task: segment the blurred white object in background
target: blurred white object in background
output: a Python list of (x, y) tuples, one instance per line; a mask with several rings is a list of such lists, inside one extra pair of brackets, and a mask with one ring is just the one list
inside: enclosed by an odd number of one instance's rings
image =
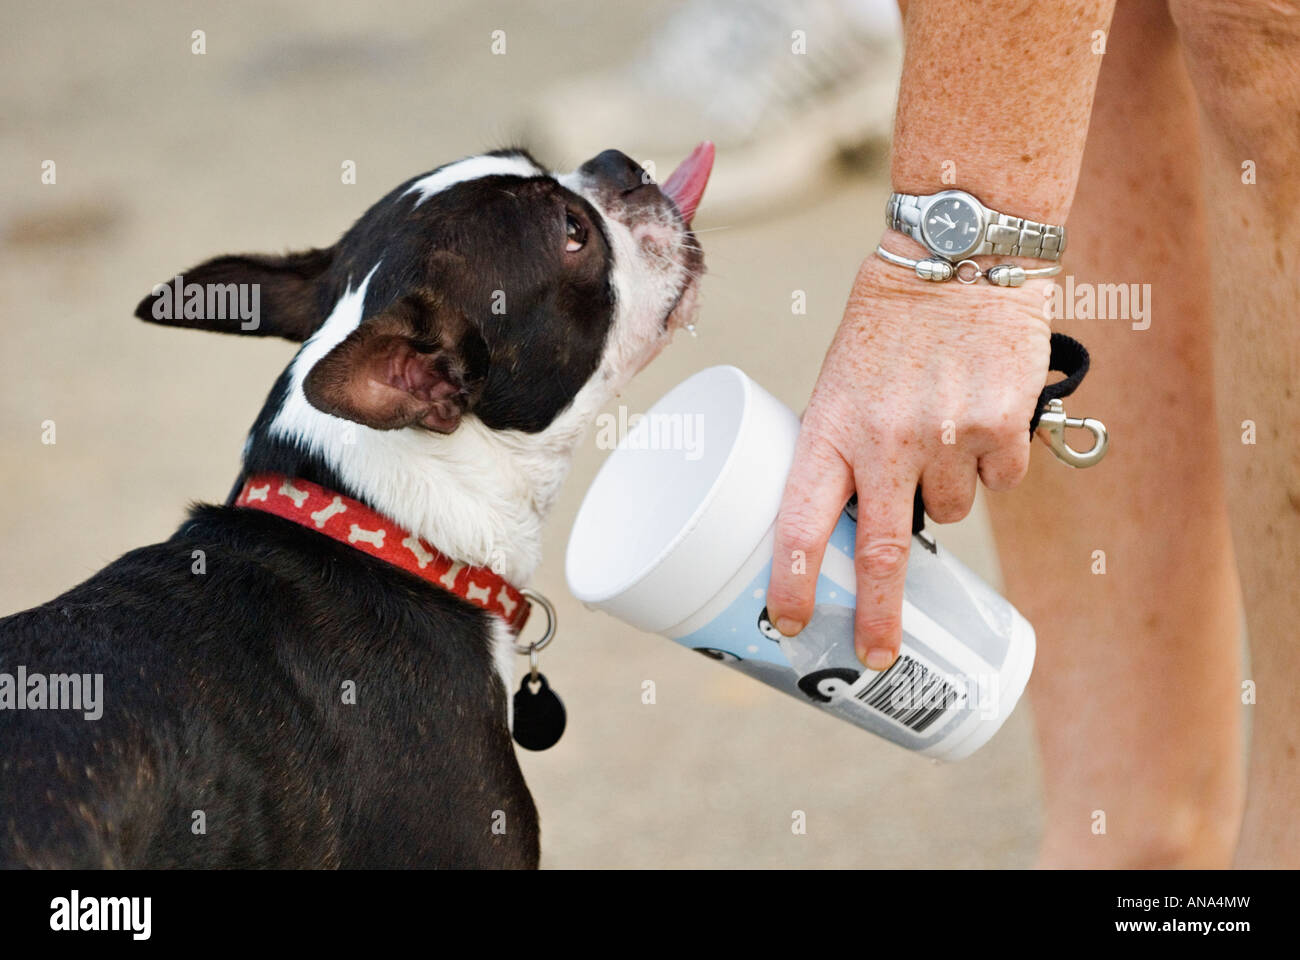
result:
[(524, 121), (528, 144), (556, 165), (590, 153), (591, 143), (614, 144), (643, 163), (659, 168), (703, 138), (717, 143), (719, 171), (704, 215), (711, 221), (743, 219), (789, 202), (825, 181), (841, 159), (882, 152), (891, 131), (902, 52), (900, 19), (894, 0), (685, 0), (622, 66), (565, 80), (539, 93)]

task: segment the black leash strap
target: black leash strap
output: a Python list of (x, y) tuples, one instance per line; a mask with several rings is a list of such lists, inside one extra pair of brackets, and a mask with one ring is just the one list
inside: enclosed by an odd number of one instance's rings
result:
[(1067, 374), (1062, 380), (1046, 385), (1040, 393), (1030, 427), (1031, 436), (1037, 428), (1040, 419), (1051, 400), (1067, 398), (1075, 391), (1089, 370), (1090, 358), (1087, 349), (1078, 341), (1061, 333), (1052, 333), (1051, 340), (1049, 370)]
[[(1087, 349), (1078, 341), (1061, 333), (1052, 333), (1051, 337), (1049, 369), (1066, 374), (1064, 378), (1045, 386), (1040, 393), (1029, 429), (1031, 439), (1043, 414), (1052, 400), (1068, 397), (1075, 391), (1089, 370), (1090, 359)], [(921, 490), (919, 485), (915, 497), (912, 530), (914, 535), (922, 531), (925, 523), (925, 513)]]

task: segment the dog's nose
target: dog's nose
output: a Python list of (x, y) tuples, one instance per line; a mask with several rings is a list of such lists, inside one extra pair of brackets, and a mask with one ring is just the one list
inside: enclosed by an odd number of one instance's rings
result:
[(611, 149), (601, 153), (581, 166), (580, 172), (595, 180), (602, 186), (623, 193), (654, 182), (642, 167), (625, 154), (617, 150)]

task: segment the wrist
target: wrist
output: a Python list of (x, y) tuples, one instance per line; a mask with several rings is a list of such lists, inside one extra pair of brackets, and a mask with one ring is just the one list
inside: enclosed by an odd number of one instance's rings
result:
[[(938, 282), (921, 279), (912, 269), (886, 262), (872, 250), (862, 261), (858, 278), (858, 290), (870, 290), (870, 296), (884, 296), (919, 305), (930, 311), (968, 317), (976, 305), (982, 310), (990, 304), (1001, 303), (1018, 313), (1032, 313), (1050, 328), (1051, 312), (1049, 308), (1056, 279), (1049, 277), (1030, 277), (1020, 287), (999, 287), (982, 280), (975, 283), (964, 283), (953, 280)], [(912, 237), (887, 229), (880, 238), (880, 246), (891, 253), (916, 260), (934, 256)], [(1016, 262), (1031, 267), (1047, 266), (1046, 261), (990, 256), (973, 258), (985, 269), (996, 264)]]
[[(977, 196), (958, 187), (927, 194), (891, 193), (885, 209), (885, 225), (915, 239), (940, 261), (957, 262), (984, 255), (1008, 258), (1015, 257), (1059, 263), (1067, 247), (1067, 232), (1063, 224), (1043, 222), (990, 207)], [(1018, 280), (1009, 282), (994, 280), (1000, 285), (1018, 285)], [(1019, 264), (1006, 264), (1018, 273)]]
[[(888, 252), (915, 260), (933, 258), (938, 256), (912, 237), (893, 228), (886, 228), (878, 244)], [(969, 259), (978, 264), (982, 270), (1000, 264), (1009, 264), (1031, 269), (1051, 266), (1053, 261), (1025, 256), (983, 254), (960, 259)]]
[(1017, 170), (1012, 176), (995, 176), (991, 170), (976, 169), (975, 163), (963, 163), (961, 181), (953, 183), (953, 178), (939, 175), (939, 168), (926, 165), (925, 169), (893, 169), (890, 191), (921, 196), (957, 189), (970, 193), (992, 208), (1012, 215), (1045, 223), (1064, 223), (1068, 217), (1073, 199), (1073, 188), (1065, 195), (1059, 184), (1046, 182), (1043, 178)]

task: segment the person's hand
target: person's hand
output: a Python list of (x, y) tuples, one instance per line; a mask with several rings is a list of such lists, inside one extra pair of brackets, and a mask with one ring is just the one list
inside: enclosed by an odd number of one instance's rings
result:
[(1045, 280), (1031, 280), (1019, 288), (928, 282), (871, 254), (863, 263), (804, 417), (795, 457), (776, 524), (774, 555), (767, 604), (772, 623), (787, 637), (798, 633), (813, 616), (817, 576), (830, 533), (855, 489), (858, 495), (855, 644), (857, 655), (870, 669), (883, 670), (895, 660), (900, 646), (903, 597), (916, 487), (920, 484), (927, 513), (938, 523), (954, 522), (967, 515), (974, 501), (977, 475), (992, 491), (1015, 487), (1029, 466), (1029, 426), (1048, 369), (1051, 331), (1043, 309)]

